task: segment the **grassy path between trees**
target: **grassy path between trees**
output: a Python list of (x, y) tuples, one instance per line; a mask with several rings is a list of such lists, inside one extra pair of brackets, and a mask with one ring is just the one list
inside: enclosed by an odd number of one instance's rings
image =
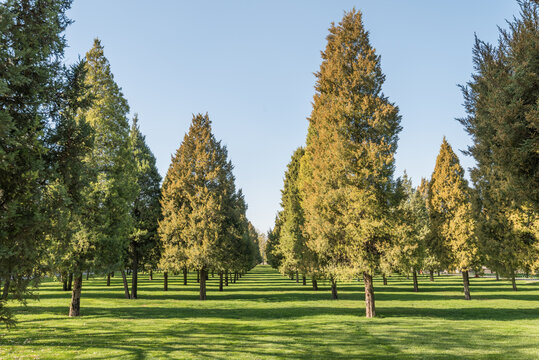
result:
[(315, 292), (282, 276), (268, 266), (258, 266), (236, 283), (231, 285), (222, 293), (217, 292), (218, 276), (208, 281), (208, 301), (198, 301), (198, 287), (191, 272), (189, 286), (183, 286), (181, 276), (169, 277), (169, 291), (164, 293), (160, 273), (150, 282), (145, 274), (140, 277), (139, 300), (124, 300), (120, 276), (113, 277), (110, 288), (103, 277), (83, 282), (81, 318), (67, 318), (70, 294), (62, 290), (59, 282), (44, 282), (39, 292), (40, 301), (29, 301), (27, 308), (15, 307), (19, 325), (11, 331), (0, 329), (0, 359), (137, 359), (168, 358), (235, 359), (319, 358), (324, 359), (350, 358), (371, 359), (539, 359), (539, 283), (518, 281), (519, 292), (512, 292), (510, 282), (471, 278), (472, 301), (462, 300), (460, 278), (449, 276), (436, 277), (434, 284), (421, 276), (419, 293), (411, 293), (411, 281), (398, 277), (390, 277), (388, 286), (383, 286), (379, 278), (375, 279), (377, 318), (365, 319), (362, 283), (339, 284), (339, 301), (330, 300), (329, 285), (320, 283), (320, 290)]

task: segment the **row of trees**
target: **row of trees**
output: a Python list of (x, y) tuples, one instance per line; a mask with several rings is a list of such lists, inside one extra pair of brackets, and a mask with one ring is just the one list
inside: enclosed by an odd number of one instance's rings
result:
[(275, 226), (268, 234), (266, 253), (268, 262), (285, 274), (300, 273), (310, 276), (316, 291), (319, 278), (330, 280), (333, 298), (337, 299), (337, 280), (349, 280), (362, 275), (365, 287), (366, 317), (376, 316), (372, 275), (382, 273), (385, 283), (387, 274), (395, 271), (412, 276), (414, 291), (418, 291), (417, 275), (419, 271), (428, 271), (433, 281), (433, 271), (458, 270), (462, 272), (465, 298), (470, 299), (468, 270), (480, 271), (483, 264), (510, 278), (516, 291), (515, 271), (539, 271), (539, 218), (537, 214), (537, 142), (538, 96), (537, 83), (538, 6), (535, 1), (521, 2), (522, 16), (510, 24), (510, 31), (503, 31), (498, 48), (476, 40), (474, 56), (477, 72), (470, 83), (462, 88), (468, 117), (460, 120), (475, 142), (466, 152), (478, 161), (472, 172), (473, 188), (469, 187), (458, 158), (444, 138), (431, 179), (423, 179), (416, 189), (407, 176), (394, 180), (393, 175), (397, 136), (401, 129), (398, 108), (381, 93), (384, 76), (381, 71), (379, 58), (371, 47), (358, 10), (349, 12), (338, 25), (332, 24), (317, 80), (306, 146), (295, 151), (286, 171), (280, 211), (277, 216)]
[[(1, 31), (0, 62), (0, 286), (0, 320), (9, 325), (15, 322), (6, 304), (9, 298), (24, 301), (44, 275), (57, 276), (72, 293), (69, 316), (79, 316), (83, 273), (110, 274), (117, 270), (121, 271), (126, 298), (137, 299), (138, 271), (142, 269), (172, 271), (195, 269), (201, 271), (201, 299), (205, 298), (204, 275), (208, 270), (242, 273), (260, 261), (257, 233), (245, 217), (246, 205), (241, 191), (236, 191), (226, 148), (213, 138), (208, 116), (195, 116), (190, 131), (174, 158), (162, 188), (155, 158), (140, 131), (136, 113), (130, 127), (128, 103), (115, 81), (100, 41), (96, 39), (91, 50), (71, 67), (61, 63), (66, 43), (62, 34), (71, 21), (64, 15), (72, 3), (68, 0), (29, 1), (9, 0), (0, 4)], [(131, 288), (127, 281), (126, 268), (132, 273)]]

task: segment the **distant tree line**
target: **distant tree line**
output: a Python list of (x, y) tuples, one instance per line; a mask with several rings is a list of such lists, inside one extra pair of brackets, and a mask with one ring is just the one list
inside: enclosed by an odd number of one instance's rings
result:
[[(58, 278), (66, 291), (73, 291), (68, 315), (80, 316), (83, 275), (98, 274), (106, 276), (108, 286), (115, 270), (121, 273), (126, 298), (136, 299), (138, 295), (138, 271), (164, 270), (164, 290), (168, 289), (168, 274), (197, 270), (200, 276), (200, 299), (206, 299), (205, 281), (208, 271), (217, 271), (223, 277), (236, 279), (261, 261), (258, 234), (246, 217), (246, 205), (241, 190), (236, 190), (227, 150), (212, 134), (208, 115), (195, 115), (189, 132), (175, 155), (162, 187), (155, 159), (140, 130), (136, 113), (129, 125), (129, 105), (115, 79), (98, 38), (83, 59), (68, 67), (62, 61), (66, 43), (63, 32), (71, 22), (65, 15), (72, 0), (7, 0), (0, 5), (0, 319), (9, 326), (16, 322), (7, 305), (8, 300), (25, 301), (45, 275)], [(128, 283), (126, 271), (131, 272), (131, 287)]]
[(464, 299), (471, 300), (469, 270), (480, 273), (483, 266), (511, 279), (513, 289), (517, 290), (515, 276), (516, 272), (535, 273), (539, 272), (539, 174), (539, 86), (539, 4), (535, 1), (520, 1), (521, 15), (510, 22), (508, 30), (501, 30), (499, 44), (494, 46), (476, 39), (473, 51), (475, 72), (467, 85), (461, 86), (467, 117), (458, 120), (472, 137), (473, 143), (464, 153), (476, 159), (476, 166), (470, 170), (473, 187), (468, 184), (457, 156), (444, 137), (431, 179), (423, 179), (415, 189), (406, 174), (402, 178), (394, 179), (394, 161), (401, 118), (397, 107), (384, 96), (381, 89), (385, 79), (380, 66), (380, 58), (371, 46), (359, 11), (347, 12), (339, 24), (331, 26), (317, 79), (305, 148), (298, 148), (294, 153), (285, 173), (280, 212), (267, 236), (266, 258), (271, 265), (298, 281), (301, 273), (305, 285), (307, 276), (311, 278), (313, 289), (317, 291), (320, 278), (329, 281), (333, 300), (338, 298), (337, 281), (362, 278), (365, 288), (366, 317), (375, 317), (375, 301), (372, 277), (378, 273), (387, 284), (387, 276), (394, 272), (413, 277), (413, 291), (419, 291), (417, 275), (424, 270), (434, 282), (433, 272), (445, 270), (462, 272)]

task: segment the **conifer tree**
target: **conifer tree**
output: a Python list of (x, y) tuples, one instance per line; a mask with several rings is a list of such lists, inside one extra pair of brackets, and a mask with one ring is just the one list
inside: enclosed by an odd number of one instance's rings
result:
[(302, 190), (309, 247), (317, 254), (321, 269), (332, 283), (333, 292), (336, 292), (335, 283), (338, 278), (351, 278), (362, 273), (365, 283), (366, 317), (375, 317), (374, 293), (372, 277), (379, 260), (380, 245), (388, 239), (389, 202), (394, 186), (392, 179), (400, 118), (397, 107), (388, 101), (381, 91), (385, 77), (381, 70), (379, 57), (369, 43), (368, 33), (363, 26), (360, 12), (355, 10), (345, 14), (339, 25), (332, 24), (326, 48), (322, 55), (323, 62), (318, 73), (312, 112), (310, 119), (305, 155), (302, 161)]
[(86, 77), (85, 82), (89, 89), (88, 94), (93, 99), (92, 106), (78, 115), (86, 119), (94, 131), (94, 145), (92, 151), (86, 158), (87, 167), (94, 171), (94, 178), (83, 193), (87, 203), (81, 222), (81, 226), (75, 238), (73, 251), (74, 257), (74, 278), (70, 316), (80, 316), (80, 302), (82, 282), (82, 271), (91, 267), (95, 271), (108, 273), (122, 266), (130, 235), (133, 231), (132, 208), (137, 190), (135, 171), (136, 166), (130, 146), (129, 135), (129, 123), (127, 117), (129, 106), (119, 87), (115, 82), (108, 61), (105, 57), (100, 41), (96, 39), (92, 48), (86, 55)]
[(209, 269), (216, 268), (221, 257), (221, 244), (224, 240), (223, 230), (227, 219), (225, 211), (235, 204), (230, 199), (235, 195), (231, 164), (227, 159), (227, 150), (215, 138), (211, 131), (211, 123), (208, 116), (199, 114), (194, 116), (188, 132), (184, 137), (183, 142), (173, 158), (162, 187), (162, 208), (163, 218), (159, 224), (159, 232), (163, 246), (163, 256), (161, 266), (166, 269), (179, 269), (186, 266), (200, 271), (200, 300), (206, 300), (206, 275)]
[(418, 287), (417, 274), (423, 267), (426, 251), (426, 240), (429, 230), (429, 219), (426, 204), (426, 200), (421, 192), (413, 188), (411, 181), (405, 173), (402, 180), (402, 186), (404, 193), (404, 197), (397, 208), (395, 213), (397, 220), (395, 231), (394, 241), (390, 244), (384, 254), (390, 261), (392, 268), (403, 274), (412, 274), (413, 282), (413, 288), (415, 292), (419, 291)]
[(137, 191), (132, 211), (132, 216), (134, 220), (134, 229), (130, 239), (129, 249), (128, 249), (132, 274), (131, 299), (137, 299), (138, 277), (138, 271), (141, 266), (146, 263), (156, 267), (155, 259), (158, 258), (160, 251), (160, 243), (157, 231), (158, 222), (161, 216), (160, 199), (160, 190), (161, 177), (158, 172), (156, 165), (156, 159), (146, 143), (145, 137), (140, 131), (138, 124), (138, 115), (135, 114), (131, 128), (130, 135), (130, 144), (136, 166), (135, 170), (136, 174)]
[(475, 71), (470, 82), (462, 88), (467, 116), (459, 120), (474, 142), (468, 149), (467, 154), (473, 156), (477, 165), (470, 173), (478, 195), (478, 218), (482, 252), (486, 257), (487, 265), (501, 274), (512, 278), (513, 287), (516, 291), (514, 276), (517, 269), (533, 268), (539, 258), (538, 222), (539, 194), (537, 190), (539, 183), (539, 163), (537, 125), (539, 114), (539, 90), (537, 86), (539, 73), (539, 46), (539, 4), (535, 1), (520, 1), (521, 15), (510, 22), (508, 31), (500, 29), (499, 45), (494, 46), (476, 38), (473, 54)]
[(279, 251), (279, 243), (281, 227), (282, 223), (280, 217), (281, 212), (279, 212), (275, 220), (275, 224), (273, 228), (268, 231), (267, 235), (266, 250), (265, 248), (266, 258), (268, 263), (272, 268), (279, 269), (282, 259), (282, 255)]
[(62, 33), (71, 21), (65, 15), (71, 4), (70, 0), (37, 1), (33, 0), (7, 0), (0, 3), (0, 181), (0, 320), (8, 325), (14, 324), (12, 315), (4, 305), (8, 298), (23, 301), (32, 285), (36, 285), (42, 272), (40, 261), (46, 250), (44, 235), (48, 221), (44, 207), (44, 191), (50, 175), (45, 156), (47, 150), (44, 139), (50, 128), (56, 108), (56, 100), (62, 88), (62, 59), (66, 43)]
[(473, 217), (471, 192), (464, 177), (464, 171), (460, 165), (458, 158), (444, 137), (429, 186), (428, 199), (428, 206), (431, 223), (432, 238), (439, 259), (447, 259), (444, 265), (449, 269), (457, 269), (462, 271), (465, 299), (470, 300), (469, 278), (468, 271), (476, 265), (477, 253), (476, 225)]
[(50, 149), (47, 155), (53, 173), (46, 194), (49, 209), (47, 213), (50, 222), (46, 232), (48, 240), (48, 250), (46, 262), (52, 275), (59, 274), (64, 284), (64, 290), (68, 290), (71, 283), (69, 276), (73, 270), (73, 245), (75, 234), (79, 231), (86, 205), (86, 199), (83, 195), (90, 183), (92, 172), (85, 160), (93, 148), (93, 131), (83, 115), (76, 116), (86, 110), (91, 105), (92, 99), (87, 95), (88, 87), (85, 83), (86, 72), (84, 60), (80, 60), (70, 67), (66, 75), (66, 84), (60, 100), (60, 109), (56, 127), (48, 138)]

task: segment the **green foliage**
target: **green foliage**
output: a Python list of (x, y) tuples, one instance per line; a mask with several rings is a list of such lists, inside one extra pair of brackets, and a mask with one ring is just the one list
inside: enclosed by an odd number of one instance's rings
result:
[(123, 262), (124, 255), (128, 245), (129, 236), (133, 233), (133, 206), (137, 192), (136, 162), (131, 150), (127, 115), (129, 107), (119, 87), (115, 82), (108, 61), (105, 57), (101, 43), (96, 39), (92, 48), (86, 55), (85, 69), (87, 73), (85, 83), (88, 88), (87, 94), (93, 99), (92, 106), (78, 114), (79, 118), (84, 118), (92, 127), (94, 134), (94, 145), (91, 152), (85, 159), (86, 166), (92, 170), (91, 181), (83, 192), (86, 204), (81, 222), (81, 229), (76, 235), (73, 250), (77, 273), (90, 268), (95, 271), (109, 272), (120, 267)]
[(381, 246), (388, 238), (390, 213), (388, 205), (393, 192), (394, 155), (397, 144), (397, 135), (400, 130), (398, 109), (380, 91), (385, 78), (381, 70), (379, 57), (369, 43), (368, 35), (363, 26), (360, 12), (354, 10), (345, 14), (341, 22), (331, 26), (326, 48), (322, 55), (323, 62), (318, 73), (312, 113), (310, 118), (305, 155), (301, 162), (301, 190), (304, 196), (302, 205), (305, 212), (305, 229), (308, 236), (307, 244), (317, 254), (321, 269), (327, 276), (349, 278), (363, 272), (372, 274), (378, 263)]
[(160, 243), (157, 231), (158, 223), (161, 217), (160, 195), (161, 177), (156, 166), (156, 160), (153, 154), (145, 142), (145, 137), (140, 131), (138, 124), (138, 115), (135, 114), (131, 128), (130, 135), (130, 145), (136, 166), (135, 170), (137, 189), (136, 195), (132, 209), (132, 215), (134, 222), (134, 228), (130, 238), (129, 252), (130, 262), (136, 262), (135, 266), (143, 266), (146, 264), (151, 270), (156, 268), (160, 258)]
[(249, 233), (249, 225), (245, 214), (247, 208), (241, 191), (236, 192), (231, 162), (227, 158), (227, 150), (214, 137), (211, 131), (211, 123), (207, 115), (198, 114), (194, 116), (190, 127), (172, 161), (163, 183), (161, 201), (163, 218), (159, 223), (159, 232), (163, 249), (160, 266), (165, 270), (178, 271), (185, 267), (203, 270), (215, 269), (219, 271), (232, 270), (237, 271), (252, 268), (257, 247)]
[(280, 252), (279, 248), (280, 234), (282, 225), (281, 216), (281, 211), (276, 217), (274, 227), (268, 231), (267, 236), (266, 248), (265, 250), (267, 263), (273, 268), (278, 269), (280, 266), (284, 256)]
[(539, 154), (537, 150), (539, 146), (538, 128), (539, 108), (539, 60), (539, 3), (532, 1), (521, 1), (521, 15), (509, 23), (509, 30), (501, 30), (498, 46), (493, 46), (476, 38), (473, 52), (475, 69), (472, 80), (462, 89), (468, 116), (459, 120), (474, 140), (467, 153), (473, 156), (478, 165), (470, 173), (477, 192), (477, 209), (482, 252), (488, 265), (503, 274), (512, 274), (515, 270), (525, 268), (539, 271), (539, 242), (537, 234), (539, 199)]
[(71, 0), (51, 0), (47, 1), (25, 0), (8, 0), (0, 2), (0, 282), (2, 289), (0, 300), (0, 320), (8, 324), (14, 324), (4, 301), (9, 297), (23, 301), (28, 292), (29, 285), (37, 283), (43, 270), (40, 262), (46, 251), (44, 232), (48, 223), (44, 198), (49, 178), (49, 165), (46, 160), (45, 136), (50, 129), (56, 106), (56, 100), (62, 87), (61, 81), (62, 69), (61, 60), (63, 56), (65, 41), (62, 33), (70, 22), (64, 13), (70, 8)]
[(410, 180), (405, 173), (401, 183), (403, 190), (404, 197), (396, 209), (395, 214), (395, 229), (394, 240), (384, 250), (384, 258), (388, 261), (392, 268), (402, 274), (409, 274), (413, 271), (417, 272), (424, 267), (424, 262), (426, 255), (426, 241), (430, 228), (430, 223), (426, 205), (426, 194), (419, 189), (414, 189)]
[(475, 224), (472, 208), (471, 192), (464, 177), (464, 171), (459, 162), (458, 158), (444, 137), (432, 176), (429, 183), (428, 200), (428, 206), (431, 223), (430, 247), (441, 262), (443, 268), (464, 270), (471, 270), (476, 264), (478, 252)]

